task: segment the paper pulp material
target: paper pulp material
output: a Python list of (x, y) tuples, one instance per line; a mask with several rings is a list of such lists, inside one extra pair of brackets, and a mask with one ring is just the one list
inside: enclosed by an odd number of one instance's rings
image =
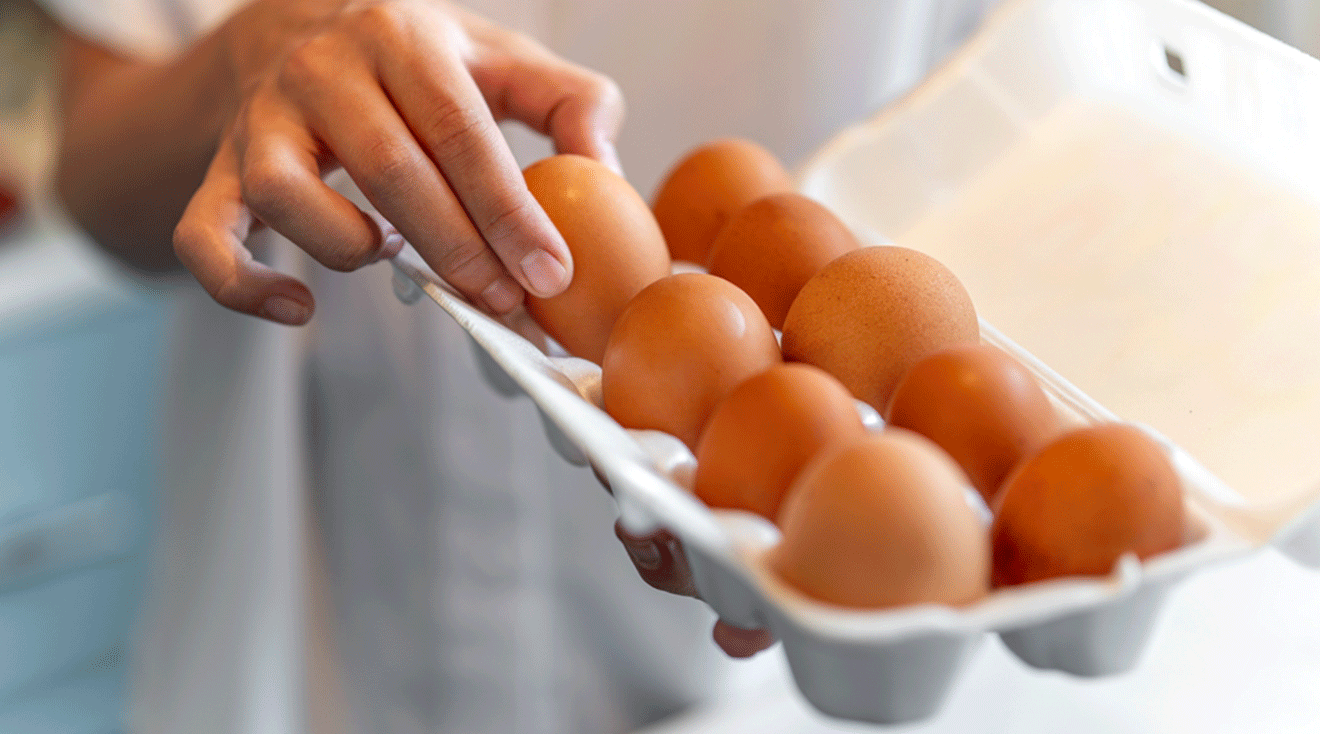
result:
[(809, 599), (779, 581), (764, 562), (780, 535), (770, 523), (745, 513), (708, 509), (689, 491), (695, 461), (680, 441), (662, 433), (626, 430), (600, 410), (599, 368), (561, 353), (526, 320), (501, 324), (471, 307), (436, 278), (410, 249), (395, 258), (400, 298), (413, 298), (412, 283), (467, 330), (491, 388), (506, 396), (527, 395), (540, 409), (550, 442), (569, 462), (590, 464), (610, 483), (624, 523), (634, 533), (665, 526), (683, 542), (700, 595), (724, 620), (742, 628), (767, 627), (781, 640), (798, 686), (813, 705), (834, 716), (880, 723), (912, 722), (935, 714), (966, 660), (988, 634), (997, 634), (1025, 664), (1087, 677), (1120, 673), (1137, 664), (1165, 597), (1190, 573), (1273, 544), (1303, 563), (1320, 566), (1320, 453), (1312, 449), (1320, 417), (1320, 174), (1320, 63), (1191, 0), (1020, 0), (1005, 4), (978, 34), (920, 87), (873, 119), (841, 132), (799, 171), (800, 190), (826, 204), (870, 243), (886, 241), (926, 251), (952, 268), (967, 286), (982, 318), (982, 339), (1006, 350), (1034, 372), (1063, 419), (1075, 425), (1124, 419), (1142, 426), (1164, 447), (1183, 484), (1188, 523), (1182, 548), (1144, 561), (1125, 556), (1106, 577), (1057, 579), (998, 591), (966, 608), (926, 605), (880, 610), (841, 609)]

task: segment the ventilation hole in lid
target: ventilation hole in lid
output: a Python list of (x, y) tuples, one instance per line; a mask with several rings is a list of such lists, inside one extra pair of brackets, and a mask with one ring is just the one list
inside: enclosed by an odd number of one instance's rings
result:
[(1165, 62), (1169, 70), (1175, 74), (1180, 78), (1185, 79), (1187, 75), (1183, 58), (1179, 53), (1171, 48), (1166, 46), (1164, 49)]

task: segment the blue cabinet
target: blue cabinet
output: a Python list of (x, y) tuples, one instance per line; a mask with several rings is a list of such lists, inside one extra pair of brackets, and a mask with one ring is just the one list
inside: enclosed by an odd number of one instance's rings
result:
[(13, 734), (113, 731), (122, 711), (126, 660), (145, 580), (155, 492), (155, 462), (168, 314), (166, 302), (145, 297), (121, 301), (0, 338), (0, 731)]

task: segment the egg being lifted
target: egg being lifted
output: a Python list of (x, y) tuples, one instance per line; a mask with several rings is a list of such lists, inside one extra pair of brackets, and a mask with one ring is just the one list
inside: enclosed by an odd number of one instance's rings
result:
[(765, 196), (738, 210), (716, 237), (711, 246), (707, 266), (710, 273), (726, 278), (747, 292), (762, 309), (772, 326), (782, 328), (785, 317), (794, 299), (811, 277), (836, 258), (859, 247), (859, 243), (848, 228), (826, 207), (805, 196), (793, 192)]
[(1059, 416), (1033, 375), (1021, 364), (995, 346), (978, 344), (949, 348), (922, 359), (907, 372), (893, 394), (884, 418), (890, 425), (911, 429), (933, 440), (959, 463), (988, 504), (992, 502), (1003, 480), (1019, 461), (1051, 440), (1061, 430)]
[(574, 271), (571, 283), (562, 294), (544, 299), (526, 296), (526, 309), (539, 325), (570, 353), (600, 364), (613, 323), (630, 300), (646, 286), (669, 274), (670, 263), (661, 232), (644, 200), (626, 180), (602, 164), (587, 157), (565, 154), (543, 159), (525, 168), (524, 175), (528, 188), (565, 239), (573, 258)]
[(1161, 446), (1134, 425), (1111, 423), (1072, 430), (1055, 439), (1015, 469), (998, 496), (992, 533), (995, 585), (1011, 585), (1064, 576), (1108, 574), (1123, 553), (1133, 553), (1141, 559), (1180, 547), (1184, 536), (1184, 510), (1181, 484)]
[(720, 139), (698, 147), (680, 160), (666, 176), (656, 193), (653, 210), (673, 259), (705, 264), (711, 244), (724, 225), (739, 209), (767, 194), (792, 191), (792, 179), (775, 156), (757, 144), (744, 139)]
[(698, 445), (695, 493), (711, 507), (749, 510), (775, 521), (781, 503), (796, 475), (822, 448), (833, 443), (861, 437), (866, 432), (851, 395), (839, 382), (823, 371), (809, 365), (787, 364), (773, 367), (740, 383), (716, 408)]
[(660, 430), (676, 436), (695, 452), (700, 435), (716, 405), (740, 382), (781, 362), (773, 331), (752, 299), (726, 280), (708, 274), (686, 273), (667, 277), (643, 289), (624, 310), (611, 333), (602, 364), (602, 395), (605, 411), (627, 428)]
[(979, 326), (971, 298), (951, 271), (932, 257), (918, 251), (896, 246), (862, 247), (838, 257), (808, 281), (790, 307), (783, 326), (783, 353), (785, 360), (810, 363), (834, 375), (857, 397), (883, 413), (898, 381), (917, 361), (941, 349), (978, 342)]
[(772, 570), (787, 583), (815, 599), (846, 607), (873, 608), (922, 603), (965, 604), (981, 599), (989, 590), (990, 558), (986, 529), (965, 499), (965, 477), (953, 461), (928, 439), (902, 429), (891, 429), (828, 449), (806, 466), (795, 482), (779, 514), (783, 540), (767, 556)]

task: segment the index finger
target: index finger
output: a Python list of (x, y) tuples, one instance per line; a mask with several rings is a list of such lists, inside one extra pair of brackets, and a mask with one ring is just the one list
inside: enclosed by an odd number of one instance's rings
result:
[(242, 198), (237, 159), (230, 136), (226, 135), (222, 140), (202, 184), (194, 194), (174, 232), (174, 249), (180, 261), (216, 301), (225, 307), (288, 325), (303, 325), (311, 316), (315, 302), (309, 289), (297, 279), (277, 271), (255, 260), (244, 244), (253, 223), (253, 217)]
[(624, 99), (618, 87), (610, 78), (561, 58), (533, 39), (515, 33), (501, 32), (501, 42), (492, 44), (470, 61), (471, 73), (497, 119), (512, 118), (551, 138), (558, 152), (579, 154), (594, 158), (623, 174), (614, 145), (626, 114)]
[(385, 53), (379, 58), (381, 81), (400, 113), (437, 166), (479, 232), (513, 277), (530, 293), (543, 298), (560, 294), (572, 279), (572, 257), (563, 238), (528, 190), (521, 172), (477, 86), (441, 29), (423, 25), (414, 30), (420, 37), (408, 53)]

